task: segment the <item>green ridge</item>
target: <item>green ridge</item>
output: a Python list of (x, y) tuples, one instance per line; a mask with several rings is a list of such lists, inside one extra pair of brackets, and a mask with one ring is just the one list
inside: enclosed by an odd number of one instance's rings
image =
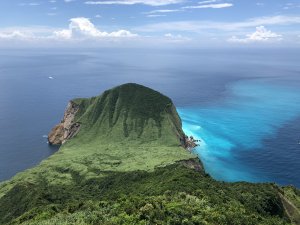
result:
[(251, 224), (272, 225), (297, 223), (299, 208), (299, 191), (288, 187), (283, 189), (273, 184), (228, 183), (215, 181), (205, 173), (201, 164), (197, 158), (181, 147), (180, 139), (184, 134), (181, 127), (181, 121), (171, 100), (158, 92), (136, 84), (126, 84), (104, 92), (101, 96), (85, 99), (76, 99), (72, 101), (80, 106), (74, 122), (82, 124), (79, 133), (63, 145), (59, 151), (34, 168), (18, 174), (10, 180), (0, 184), (0, 224), (36, 224), (40, 225), (85, 224), (227, 224)]

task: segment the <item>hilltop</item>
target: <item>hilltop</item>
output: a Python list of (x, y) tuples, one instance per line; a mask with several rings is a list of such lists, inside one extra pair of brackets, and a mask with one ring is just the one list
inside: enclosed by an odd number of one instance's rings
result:
[(292, 187), (280, 187), (274, 184), (228, 183), (216, 181), (206, 174), (198, 158), (185, 149), (185, 135), (182, 129), (180, 118), (171, 99), (156, 91), (137, 84), (125, 84), (109, 90), (98, 96), (85, 99), (75, 99), (70, 101), (61, 122), (53, 128), (49, 135), (49, 143), (61, 145), (59, 151), (30, 170), (20, 173), (10, 180), (0, 184), (0, 224), (115, 224), (262, 224), (284, 224), (299, 223), (300, 194), (298, 190)]
[[(155, 167), (167, 165), (179, 160), (189, 159), (196, 157), (183, 149), (181, 141), (184, 136), (181, 126), (181, 121), (177, 113), (175, 106), (169, 98), (155, 91), (137, 84), (125, 84), (104, 92), (101, 96), (85, 99), (74, 99), (69, 103), (62, 121), (57, 127), (62, 127), (65, 132), (63, 135), (55, 127), (49, 135), (50, 143), (52, 135), (57, 137), (53, 139), (61, 140), (61, 143), (65, 142), (60, 150), (59, 159), (51, 160), (56, 162), (64, 158), (73, 159), (82, 165), (82, 157), (88, 158), (87, 168), (84, 168), (84, 171), (90, 171), (94, 169), (101, 170), (125, 171), (142, 170), (153, 170)], [(59, 144), (59, 141), (54, 141), (54, 144)], [(80, 173), (84, 173), (81, 167)], [(56, 154), (52, 157), (56, 158)]]

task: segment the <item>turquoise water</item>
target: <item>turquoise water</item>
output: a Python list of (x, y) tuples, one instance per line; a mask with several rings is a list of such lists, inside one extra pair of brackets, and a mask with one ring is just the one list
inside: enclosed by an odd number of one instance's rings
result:
[[(206, 171), (215, 178), (219, 180), (232, 181), (251, 181), (255, 182), (266, 181), (274, 181), (285, 184), (292, 183), (296, 185), (300, 185), (299, 171), (300, 173), (299, 153), (300, 147), (300, 133), (295, 135), (299, 135), (291, 144), (277, 135), (280, 129), (290, 122), (298, 118), (300, 113), (300, 89), (292, 86), (286, 86), (277, 84), (273, 84), (267, 79), (254, 79), (235, 82), (227, 87), (227, 98), (222, 103), (203, 106), (196, 106), (179, 108), (179, 113), (183, 121), (183, 128), (186, 133), (194, 136), (202, 141), (201, 146), (197, 147), (195, 151), (203, 161)], [(292, 166), (294, 174), (289, 177), (286, 176), (286, 171), (279, 171), (288, 168)], [(294, 149), (290, 151), (278, 145), (279, 142), (284, 143), (286, 142), (286, 146), (292, 146)], [(276, 145), (266, 149), (265, 143), (268, 139)], [(251, 151), (255, 156), (251, 163)], [(284, 155), (289, 155), (289, 159), (285, 160)], [(284, 164), (280, 170), (278, 164)], [(279, 158), (274, 160), (275, 155)], [(282, 172), (283, 179), (280, 178)], [(272, 164), (268, 165), (271, 160)]]

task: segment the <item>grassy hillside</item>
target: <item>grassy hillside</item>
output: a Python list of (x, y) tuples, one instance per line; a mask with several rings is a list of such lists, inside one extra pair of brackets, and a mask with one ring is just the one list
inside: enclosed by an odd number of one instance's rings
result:
[(104, 92), (102, 95), (88, 99), (76, 99), (72, 101), (80, 106), (74, 122), (81, 124), (79, 133), (61, 147), (59, 151), (36, 167), (19, 174), (10, 180), (0, 184), (0, 224), (128, 224), (270, 224), (290, 224), (290, 218), (295, 219), (296, 223), (299, 210), (299, 191), (291, 188), (282, 189), (273, 184), (227, 183), (215, 181), (205, 173), (200, 162), (180, 145), (180, 138), (184, 135), (181, 126), (181, 121), (171, 100), (167, 97), (146, 87), (134, 84), (126, 84)]

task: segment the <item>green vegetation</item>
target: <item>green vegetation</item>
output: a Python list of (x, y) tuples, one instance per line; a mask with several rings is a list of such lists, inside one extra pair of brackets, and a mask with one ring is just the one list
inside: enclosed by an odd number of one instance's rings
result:
[(139, 144), (148, 143), (162, 144), (165, 146), (178, 146), (178, 138), (183, 135), (181, 127), (181, 121), (171, 100), (167, 97), (155, 91), (137, 84), (126, 84), (107, 91), (100, 96), (89, 99), (75, 99), (74, 102), (80, 106), (80, 110), (76, 115), (77, 122), (81, 123), (83, 131), (78, 136), (80, 143), (85, 142), (95, 141), (95, 139), (99, 140), (103, 143), (107, 144), (119, 142), (124, 142), (126, 143), (134, 141)]
[(283, 205), (287, 215), (288, 215), (295, 224), (300, 224), (300, 190), (292, 186), (286, 186), (288, 187), (283, 187), (280, 193)]
[(136, 84), (126, 84), (104, 92), (100, 97), (72, 100), (81, 107), (75, 118), (81, 125), (79, 133), (72, 139), (66, 142), (58, 152), (34, 168), (18, 174), (10, 180), (0, 184), (0, 224), (34, 224), (38, 225), (89, 224), (210, 224), (276, 225), (296, 223), (299, 210), (299, 190), (291, 187), (281, 188), (273, 184), (228, 183), (216, 181), (206, 174), (197, 158), (181, 147), (180, 138), (184, 135), (181, 126), (181, 121), (171, 100), (157, 92)]
[[(181, 162), (164, 167), (158, 168), (152, 172), (141, 171), (125, 172), (107, 172), (104, 176), (87, 180), (78, 174), (74, 174), (74, 184), (51, 185), (45, 180), (40, 180), (34, 184), (17, 184), (1, 201), (1, 205), (5, 205), (10, 209), (4, 213), (10, 219), (15, 218), (13, 223), (18, 224), (137, 224), (258, 224), (288, 224), (283, 217), (283, 209), (275, 186), (261, 183), (257, 185), (244, 183), (228, 184), (215, 181), (205, 174), (185, 167)], [(16, 206), (26, 212), (11, 211)], [(16, 213), (20, 213), (20, 217), (16, 217)]]

